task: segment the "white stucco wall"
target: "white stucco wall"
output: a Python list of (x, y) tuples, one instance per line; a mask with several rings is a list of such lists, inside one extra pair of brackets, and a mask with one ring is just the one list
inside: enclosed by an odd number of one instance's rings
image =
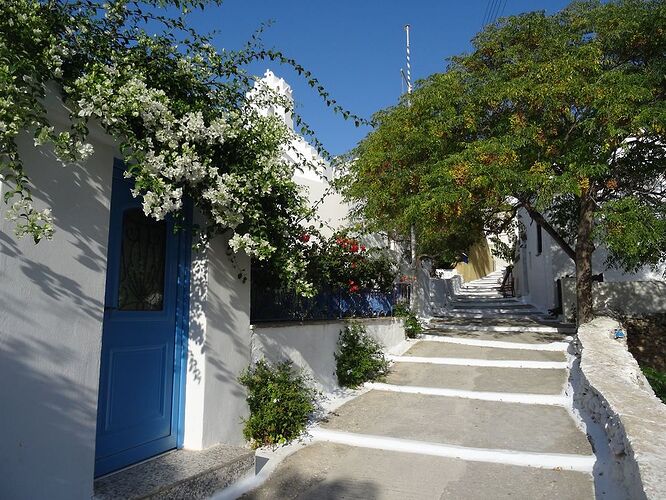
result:
[(666, 406), (657, 398), (636, 361), (626, 347), (626, 342), (614, 340), (612, 332), (621, 325), (607, 317), (600, 317), (579, 327), (575, 347), (579, 358), (572, 367), (571, 380), (574, 408), (600, 426), (605, 434), (604, 440), (609, 450), (597, 450), (598, 456), (605, 458), (609, 476), (626, 490), (615, 492), (617, 498), (661, 500), (666, 497)]
[[(526, 240), (520, 241), (520, 258), (513, 269), (517, 284), (517, 293), (525, 302), (530, 303), (544, 311), (557, 307), (557, 288), (556, 281), (561, 278), (575, 276), (575, 264), (546, 232), (542, 229), (542, 253), (537, 252), (537, 225), (524, 210), (520, 210), (519, 215), (525, 227)], [(606, 266), (607, 252), (604, 247), (598, 247), (593, 254), (593, 274), (603, 273), (604, 282), (617, 282), (663, 280), (663, 267), (655, 271), (647, 267), (642, 268), (632, 273), (628, 273)]]
[[(340, 390), (335, 373), (335, 363), (334, 354), (337, 348), (337, 342), (341, 331), (345, 325), (345, 321), (316, 321), (300, 323), (283, 323), (260, 324), (252, 326), (252, 356), (255, 361), (263, 358), (272, 363), (290, 360), (297, 366), (304, 369), (313, 379), (320, 391), (330, 394)], [(374, 318), (370, 319), (356, 320), (366, 326), (367, 332), (384, 346), (386, 352), (391, 352), (405, 340), (403, 320), (398, 318)]]
[[(34, 244), (31, 238), (16, 239), (12, 222), (5, 220), (6, 204), (0, 203), (0, 435), (0, 499), (67, 499), (90, 498), (93, 490), (94, 457), (98, 388), (112, 168), (115, 146), (93, 127), (91, 141), (95, 149), (94, 155), (83, 165), (62, 166), (47, 148), (34, 148), (32, 137), (26, 134), (19, 142), (25, 168), (33, 183), (33, 197), (38, 208), (52, 207), (55, 221), (54, 240)], [(50, 98), (48, 105), (54, 120), (65, 120), (63, 108)]]
[(227, 254), (228, 237), (221, 236), (214, 239), (203, 253), (194, 255), (191, 278), (190, 323), (185, 405), (185, 424), (184, 447), (192, 449), (203, 449), (219, 443), (240, 444), (244, 442), (241, 419), (246, 416), (248, 411), (245, 399), (245, 389), (236, 381), (240, 371), (250, 364), (250, 281), (243, 282), (237, 275), (243, 270), (249, 274), (250, 264), (248, 256), (237, 256), (234, 264)]
[[(306, 225), (323, 223), (322, 233), (327, 237), (348, 224), (349, 205), (345, 203), (339, 194), (330, 189), (330, 183), (335, 174), (331, 165), (320, 156), (316, 149), (296, 133), (283, 152), (285, 160), (298, 167), (293, 177), (294, 181), (302, 187), (307, 196), (311, 206), (317, 206), (317, 214), (320, 220), (305, 221)], [(270, 89), (290, 103), (292, 108), (294, 103), (292, 89), (284, 79), (277, 76), (271, 71), (267, 70), (262, 78), (255, 83), (255, 88), (250, 92), (251, 96), (263, 87)], [(294, 120), (291, 111), (282, 106), (272, 105), (267, 108), (259, 109), (260, 113), (265, 116), (276, 116), (292, 131), (294, 131)]]
[[(666, 282), (658, 280), (650, 281), (627, 281), (605, 282), (594, 282), (592, 288), (594, 315), (612, 315), (641, 316), (659, 313), (666, 313)], [(568, 320), (573, 320), (576, 309), (575, 278), (563, 278), (562, 283), (563, 315)]]
[(311, 207), (317, 204), (317, 213), (320, 221), (309, 221), (307, 222), (317, 225), (321, 221), (325, 225), (321, 229), (322, 235), (329, 237), (338, 230), (348, 225), (349, 206), (344, 201), (341, 195), (328, 189), (328, 183), (322, 179), (313, 179), (312, 176), (305, 176), (298, 173), (294, 176), (294, 180), (307, 192)]

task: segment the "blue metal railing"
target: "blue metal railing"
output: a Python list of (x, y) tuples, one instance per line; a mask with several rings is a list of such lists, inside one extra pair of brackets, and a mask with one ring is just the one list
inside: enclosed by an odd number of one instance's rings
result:
[(395, 305), (409, 303), (410, 285), (402, 283), (395, 286), (392, 292), (381, 292), (365, 290), (354, 293), (344, 290), (323, 290), (311, 298), (300, 297), (293, 291), (278, 289), (253, 287), (251, 293), (251, 323), (286, 321), (331, 320), (354, 317), (381, 317), (392, 316)]

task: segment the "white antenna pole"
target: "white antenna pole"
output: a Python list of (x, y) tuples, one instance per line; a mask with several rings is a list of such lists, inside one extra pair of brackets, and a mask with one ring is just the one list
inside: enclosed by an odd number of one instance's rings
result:
[[(406, 54), (407, 84), (407, 90), (409, 95), (411, 95), (412, 91), (411, 71), (410, 50), (410, 25), (406, 24), (404, 27), (406, 34)], [(417, 270), (417, 250), (415, 230), (414, 224), (411, 224), (410, 231), (410, 240), (411, 254), (412, 266), (415, 271)], [(409, 99), (407, 104), (410, 104)]]
[(407, 84), (408, 92), (410, 95), (412, 91), (411, 74), (410, 51), (410, 25), (406, 24), (404, 28), (406, 32), (406, 53), (407, 75)]

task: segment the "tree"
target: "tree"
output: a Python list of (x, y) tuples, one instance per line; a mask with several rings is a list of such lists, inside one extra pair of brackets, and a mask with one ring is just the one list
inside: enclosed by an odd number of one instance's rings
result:
[(396, 239), (409, 234), (410, 227), (415, 226), (418, 244), (417, 253), (431, 255), (441, 262), (451, 262), (456, 260), (483, 236), (483, 226), (473, 209), (482, 198), (482, 189), (476, 189), (462, 183), (457, 171), (452, 171), (443, 165), (450, 156), (461, 152), (465, 144), (458, 138), (465, 135), (469, 121), (465, 108), (466, 95), (464, 86), (456, 73), (451, 72), (434, 76), (420, 84), (418, 90), (409, 97), (405, 97), (397, 106), (379, 112), (372, 118), (377, 127), (347, 156), (348, 173), (339, 180), (339, 185), (347, 197), (355, 202), (355, 215), (366, 222), (371, 229), (387, 232)]
[[(4, 202), (11, 204), (6, 216), (15, 221), (17, 236), (30, 235), (36, 243), (53, 235), (52, 213), (34, 206), (30, 183), (15, 141), (20, 133), (33, 132), (36, 146), (50, 145), (64, 162), (84, 160), (92, 154), (92, 146), (86, 142), (90, 120), (97, 121), (120, 145), (127, 167), (126, 175), (134, 180), (134, 195), (142, 197), (144, 213), (158, 219), (179, 214), (185, 198), (190, 198), (207, 219), (201, 235), (229, 233), (231, 252), (244, 252), (257, 260), (269, 260), (283, 278), (302, 293), (311, 293), (313, 287), (302, 278), (307, 263), (298, 243), (303, 221), (311, 218), (311, 209), (293, 179), (294, 165), (288, 164), (283, 155), (293, 133), (276, 118), (260, 116), (259, 109), (281, 98), (267, 88), (252, 92), (254, 80), (245, 73), (244, 65), (257, 60), (277, 60), (292, 67), (316, 88), (326, 105), (359, 123), (360, 119), (339, 107), (308, 71), (279, 52), (262, 48), (259, 33), (240, 51), (220, 51), (214, 49), (211, 38), (188, 27), (186, 12), (221, 0), (14, 0), (0, 3), (0, 178), (5, 186)], [(71, 112), (69, 129), (57, 128), (49, 120), (43, 101), (49, 84), (57, 88)], [(288, 109), (290, 103), (278, 102)]]
[[(623, 0), (604, 4), (597, 2), (575, 3), (553, 17), (537, 12), (506, 18), (488, 27), (475, 38), (473, 52), (454, 58), (446, 73), (424, 81), (412, 96), (415, 104), (422, 93), (438, 111), (412, 126), (419, 128), (421, 145), (427, 143), (426, 136), (440, 134), (441, 144), (426, 149), (425, 169), (434, 173), (420, 188), (416, 200), (428, 193), (442, 212), (460, 206), (466, 220), (478, 220), (487, 232), (496, 233), (522, 207), (540, 224), (575, 262), (579, 323), (592, 318), (592, 252), (602, 243), (611, 251), (608, 264), (631, 271), (643, 264), (657, 264), (666, 257), (666, 157), (665, 153), (666, 113), (666, 1)], [(446, 92), (452, 79), (463, 87), (452, 97)], [(458, 179), (450, 196), (439, 196), (439, 190), (451, 188), (450, 178)], [(396, 138), (389, 151), (401, 150), (407, 141)], [(354, 173), (363, 181), (364, 157)], [(411, 207), (425, 216), (416, 202)], [(459, 129), (449, 127), (459, 119)], [(349, 192), (359, 197), (359, 190)]]

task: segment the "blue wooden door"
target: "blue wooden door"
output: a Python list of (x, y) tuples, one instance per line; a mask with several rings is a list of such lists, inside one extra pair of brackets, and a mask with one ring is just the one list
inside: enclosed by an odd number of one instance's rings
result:
[(103, 333), (97, 427), (95, 475), (101, 475), (177, 447), (178, 406), (180, 394), (178, 360), (180, 349), (177, 340), (179, 297), (183, 297), (179, 285), (179, 258), (183, 257), (182, 247), (179, 243), (179, 234), (174, 234), (173, 220), (157, 221), (144, 215), (139, 200), (131, 197), (129, 181), (123, 178), (122, 163), (114, 165)]

